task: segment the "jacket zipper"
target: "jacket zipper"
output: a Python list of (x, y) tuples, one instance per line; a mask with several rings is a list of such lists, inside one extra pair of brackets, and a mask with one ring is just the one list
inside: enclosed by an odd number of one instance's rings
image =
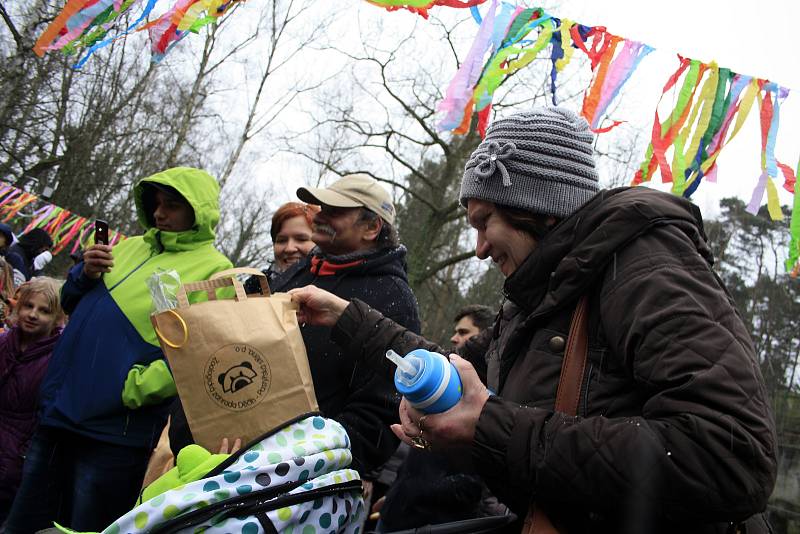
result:
[(593, 365), (590, 361), (587, 373), (584, 380), (584, 384), (582, 394), (582, 405), (581, 416), (585, 418), (588, 411), (588, 399), (589, 385), (592, 378), (594, 369)]
[[(130, 271), (118, 282), (108, 289), (109, 293), (129, 278), (133, 274), (141, 268), (147, 262), (158, 254), (154, 254), (152, 253), (142, 262)], [(128, 428), (129, 428), (131, 410), (126, 408), (126, 419), (125, 424), (123, 430), (123, 436), (127, 437)], [(163, 247), (160, 242), (160, 239), (157, 235), (157, 240), (163, 251)]]
[(141, 268), (147, 262), (158, 254), (151, 254), (151, 255), (138, 265), (129, 272), (118, 282), (108, 289), (109, 292), (113, 291), (117, 287), (129, 278), (133, 274)]

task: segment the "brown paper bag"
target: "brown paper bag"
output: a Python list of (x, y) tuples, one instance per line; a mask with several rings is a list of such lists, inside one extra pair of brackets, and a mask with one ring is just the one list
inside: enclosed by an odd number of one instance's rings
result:
[[(216, 273), (210, 280), (184, 284), (177, 294), (178, 308), (152, 315), (151, 319), (171, 369), (195, 443), (213, 451), (217, 451), (223, 438), (240, 438), (246, 443), (295, 416), (318, 409), (305, 348), (296, 317), (297, 308), (287, 294), (270, 295), (265, 276), (255, 269), (239, 268)], [(235, 274), (258, 274), (264, 295), (247, 295)], [(209, 301), (189, 305), (187, 294), (195, 291), (207, 291)], [(236, 299), (216, 299), (216, 288), (234, 286)]]

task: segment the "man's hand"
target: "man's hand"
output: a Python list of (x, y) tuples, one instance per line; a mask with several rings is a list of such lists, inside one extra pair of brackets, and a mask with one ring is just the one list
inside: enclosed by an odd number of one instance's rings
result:
[(326, 326), (333, 327), (349, 304), (346, 300), (340, 298), (333, 294), (311, 285), (300, 288), (296, 288), (289, 291), (293, 302), (299, 304), (298, 317), (298, 322), (316, 326)]
[(101, 277), (103, 273), (110, 272), (113, 265), (112, 247), (108, 245), (96, 244), (87, 249), (84, 253), (83, 258), (84, 265), (83, 272), (88, 278), (97, 279)]

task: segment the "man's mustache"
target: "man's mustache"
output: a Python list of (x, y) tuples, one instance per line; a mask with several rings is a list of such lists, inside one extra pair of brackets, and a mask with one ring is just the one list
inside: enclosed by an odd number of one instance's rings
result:
[(322, 224), (314, 223), (314, 230), (318, 232), (327, 234), (333, 237), (336, 235), (336, 230), (330, 226), (326, 224)]

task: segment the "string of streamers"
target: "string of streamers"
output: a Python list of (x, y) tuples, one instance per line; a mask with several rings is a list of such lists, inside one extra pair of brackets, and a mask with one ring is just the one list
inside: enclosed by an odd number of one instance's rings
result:
[(428, 10), (434, 7), (440, 6), (458, 8), (470, 8), (484, 3), (487, 0), (367, 0), (368, 3), (387, 9), (389, 11), (395, 11), (404, 9), (422, 16), (426, 19), (428, 18)]
[(752, 214), (757, 214), (766, 189), (768, 202), (768, 210), (772, 220), (783, 220), (783, 216), (779, 201), (776, 187), (773, 180), (777, 177), (779, 164), (782, 170), (788, 170), (784, 186), (788, 191), (793, 192), (794, 182), (794, 173), (786, 166), (777, 161), (774, 154), (775, 141), (779, 120), (780, 102), (785, 96), (782, 92), (780, 87), (772, 83), (764, 83), (763, 86), (765, 94), (758, 93), (761, 123), (761, 142), (762, 146), (761, 159), (761, 165), (762, 171), (752, 195), (751, 200), (746, 209)]
[[(172, 46), (190, 33), (196, 33), (207, 24), (214, 22), (239, 0), (173, 0), (173, 4), (164, 14), (150, 22), (145, 22), (158, 0), (68, 0), (61, 12), (40, 35), (34, 47), (34, 52), (41, 57), (49, 50), (60, 50), (68, 55), (82, 54), (73, 67), (79, 70), (94, 53), (133, 32), (148, 30), (150, 36), (153, 61), (160, 61)], [(129, 25), (123, 27), (118, 20), (123, 16), (131, 13), (136, 8), (142, 8)]]
[[(53, 253), (56, 254), (68, 248), (71, 244), (70, 253), (74, 253), (85, 245), (94, 227), (94, 222), (55, 205), (42, 200), (35, 195), (23, 191), (5, 182), (0, 182), (0, 218), (3, 223), (11, 223), (23, 228), (22, 233), (26, 233), (35, 228), (42, 228), (53, 238)], [(109, 241), (112, 246), (126, 237), (113, 230), (109, 230)], [(32, 205), (39, 206), (30, 214), (23, 214), (21, 210)]]
[(591, 27), (549, 15), (540, 8), (524, 8), (493, 0), (483, 18), (475, 6), (472, 13), (480, 27), (468, 54), (448, 87), (446, 96), (438, 107), (443, 116), (439, 124), (439, 130), (451, 130), (457, 134), (466, 133), (469, 129), (474, 111), (478, 113), (478, 131), (484, 136), (494, 92), (510, 76), (533, 61), (544, 48), (550, 45), (550, 84), (553, 105), (557, 104), (557, 77), (573, 59), (575, 50), (580, 50), (589, 57), (593, 75), (592, 81), (584, 96), (582, 112), (595, 132), (602, 133), (610, 130), (624, 121), (613, 120), (609, 126), (601, 127), (610, 106), (645, 56), (654, 50), (645, 44), (623, 39), (610, 33), (603, 27)]
[[(647, 148), (643, 162), (633, 178), (632, 184), (637, 185), (651, 180), (657, 167), (663, 183), (672, 183), (673, 194), (690, 198), (703, 179), (715, 182), (717, 173), (716, 161), (721, 151), (738, 133), (756, 102), (760, 111), (762, 151), (761, 163), (762, 171), (747, 209), (756, 215), (766, 192), (770, 217), (774, 220), (781, 220), (783, 216), (775, 183), (779, 168), (784, 177), (783, 187), (793, 194), (796, 178), (791, 168), (776, 160), (775, 145), (779, 123), (780, 104), (788, 94), (788, 90), (771, 82), (735, 73), (714, 63), (706, 64), (678, 55), (679, 66), (666, 82), (654, 116), (651, 141)], [(669, 92), (675, 93), (673, 109), (662, 122), (658, 108)], [(668, 160), (666, 153), (672, 148), (672, 159)]]

